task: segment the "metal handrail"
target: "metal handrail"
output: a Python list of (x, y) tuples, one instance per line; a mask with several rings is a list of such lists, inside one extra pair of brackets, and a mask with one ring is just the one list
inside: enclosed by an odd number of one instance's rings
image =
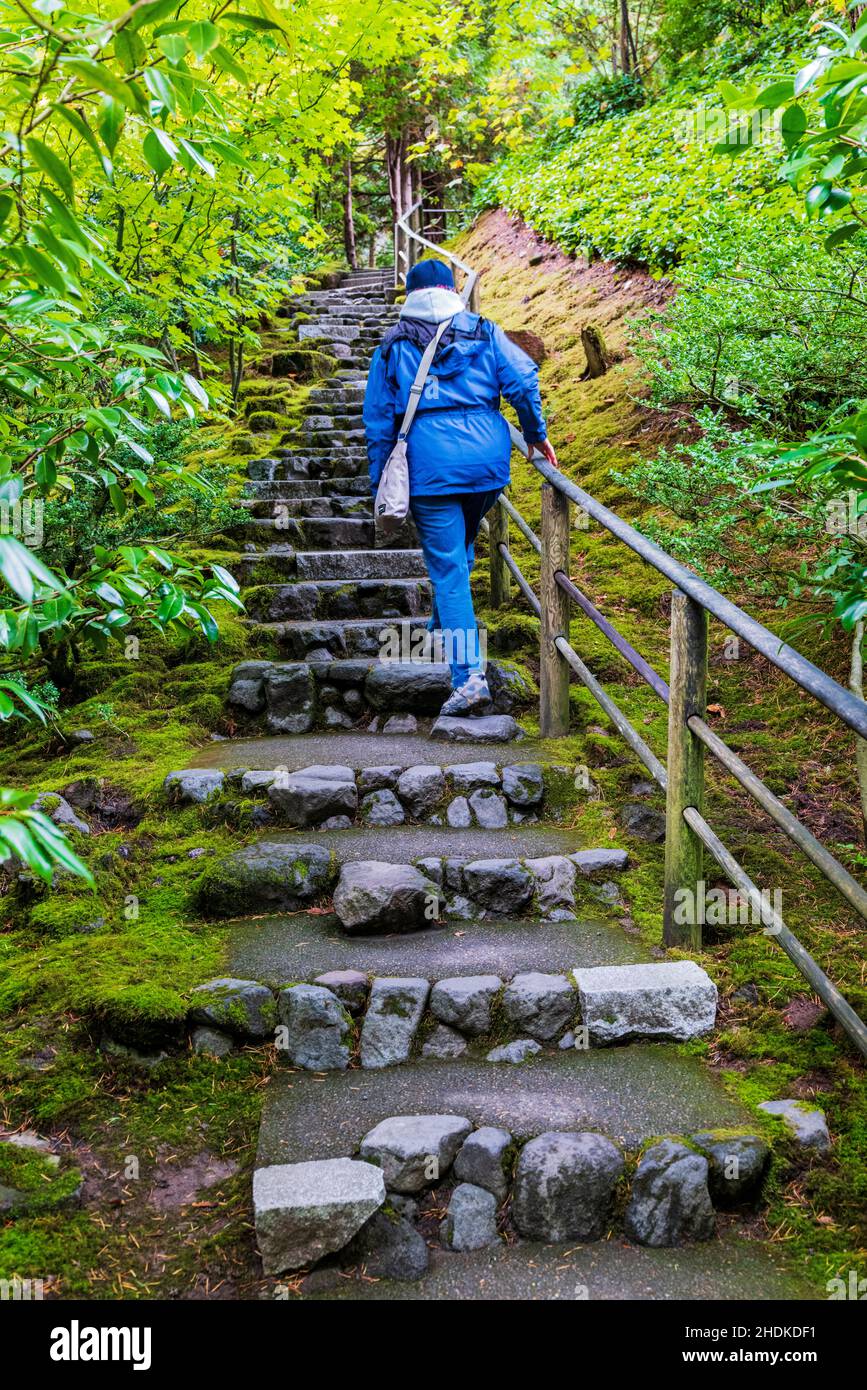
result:
[(460, 295), (465, 305), (469, 304), (478, 279), (478, 273), (458, 257), (429, 240), (409, 225), (409, 219), (422, 208), (422, 200), (418, 200), (395, 224), (395, 263), (396, 285), (400, 278), (406, 279), (397, 268), (398, 257), (408, 262), (408, 269), (412, 263), (412, 256), (405, 256), (399, 249), (399, 233), (406, 235), (408, 247), (414, 243), (435, 252), (439, 258), (443, 258), (462, 271), (465, 277), (464, 283)]
[(863, 738), (867, 738), (867, 703), (849, 691), (745, 612), (566, 477), (539, 455), (531, 455), (523, 438), (510, 423), (513, 444), (525, 455), (543, 478), (661, 573), (786, 674)]
[[(684, 820), (751, 906), (758, 903), (768, 932), (799, 970), (863, 1054), (867, 1056), (867, 1028), (823, 970), (775, 911), (766, 908), (758, 887), (694, 806), (683, 810)], [(863, 917), (867, 918), (867, 892), (835, 858), (698, 715), (688, 718), (688, 727), (764, 809), (793, 842)], [(663, 790), (668, 786), (666, 770), (622, 711), (602, 687), (562, 634), (553, 643)], [(572, 598), (580, 597), (584, 611), (667, 705), (670, 694), (666, 683), (582, 594), (567, 575), (558, 570), (554, 576), (558, 586)], [(582, 506), (595, 501), (543, 461), (532, 457), (522, 437), (510, 426), (515, 445), (551, 483), (568, 497), (573, 489), (580, 495)], [(541, 604), (503, 541), (497, 549), (537, 616), (541, 617)], [(516, 521), (534, 549), (541, 553), (541, 542), (508, 498), (500, 497), (502, 509)], [(645, 539), (628, 527), (634, 537)], [(834, 708), (829, 701), (822, 701), (829, 708)]]

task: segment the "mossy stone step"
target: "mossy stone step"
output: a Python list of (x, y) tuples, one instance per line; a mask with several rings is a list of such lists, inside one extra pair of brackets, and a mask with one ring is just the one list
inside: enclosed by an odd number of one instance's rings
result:
[(263, 583), (245, 591), (244, 600), (249, 618), (269, 623), (296, 620), (322, 620), (373, 617), (387, 618), (429, 615), (431, 610), (431, 594), (429, 580), (416, 578), (325, 579), (299, 580), (293, 583)]
[[(341, 621), (322, 620), (256, 624), (247, 622), (272, 638), (286, 658), (295, 661), (314, 660), (319, 664), (336, 659), (379, 658), (382, 647), (383, 618), (375, 619), (348, 619)], [(395, 621), (410, 634), (425, 631), (429, 615), (421, 615), (416, 618), (403, 618)], [(409, 695), (403, 708), (413, 709), (413, 701)]]
[[(315, 550), (347, 547), (353, 549), (373, 548), (375, 539), (373, 519), (352, 517), (318, 517), (306, 515), (301, 517), (271, 518), (250, 517), (244, 522), (230, 528), (227, 533), (242, 539), (262, 543), (273, 542), (290, 543), (298, 548)], [(285, 519), (285, 525), (278, 524)]]
[(368, 491), (367, 495), (339, 495), (315, 497), (283, 497), (279, 495), (262, 498), (242, 499), (238, 505), (253, 517), (270, 519), (278, 522), (285, 517), (302, 518), (306, 516), (317, 518), (351, 516), (373, 517), (373, 501)]
[(359, 550), (298, 552), (296, 559), (298, 577), (311, 579), (394, 578), (401, 576), (409, 578), (422, 578), (427, 576), (422, 552), (418, 549), (381, 549), (377, 550)]
[(302, 1285), (301, 1296), (306, 1301), (425, 1301), (432, 1305), (442, 1302), (519, 1301), (615, 1301), (622, 1300), (723, 1301), (756, 1301), (803, 1300), (817, 1297), (798, 1271), (784, 1268), (779, 1247), (742, 1238), (734, 1228), (717, 1240), (671, 1250), (632, 1246), (616, 1240), (580, 1245), (573, 1241), (552, 1246), (524, 1242), (468, 1252), (432, 1251), (429, 1271), (418, 1280), (334, 1276)]
[(432, 741), (423, 734), (398, 734), (339, 731), (225, 740), (207, 745), (191, 754), (189, 767), (242, 768), (272, 769), (285, 766), (290, 771), (317, 764), (334, 763), (353, 767), (439, 765), (445, 768), (470, 762), (487, 761), (496, 764), (536, 763), (550, 766), (563, 780), (563, 797), (574, 797), (572, 767), (562, 765), (556, 746), (529, 739), (521, 742), (520, 749), (506, 756), (502, 744), (474, 745), (470, 754), (465, 747)]
[(227, 922), (230, 975), (264, 981), (276, 987), (301, 980), (311, 981), (327, 971), (353, 969), (372, 974), (436, 979), (492, 973), (507, 978), (528, 971), (563, 973), (576, 967), (631, 964), (645, 955), (618, 926), (590, 918), (545, 924), (544, 929), (528, 928), (528, 922), (503, 920), (453, 923), (412, 934), (348, 937), (332, 914), (307, 915), (302, 913)]
[(667, 1044), (629, 1044), (620, 1048), (576, 1050), (533, 1058), (521, 1065), (491, 1063), (464, 1057), (456, 1061), (415, 1060), (383, 1071), (352, 1070), (315, 1079), (277, 1068), (268, 1087), (259, 1138), (257, 1164), (262, 1165), (340, 1157), (355, 1152), (363, 1135), (383, 1120), (394, 1115), (452, 1114), (466, 1116), (473, 1124), (499, 1126), (521, 1139), (551, 1130), (600, 1132), (622, 1147), (635, 1149), (650, 1137), (756, 1124), (753, 1117), (731, 1098), (702, 1062)]
[(368, 478), (354, 477), (335, 477), (328, 480), (317, 478), (296, 478), (265, 480), (249, 480), (245, 485), (245, 493), (249, 496), (262, 498), (300, 500), (307, 498), (338, 496), (343, 497), (370, 497), (370, 484)]
[(416, 550), (326, 551), (299, 551), (288, 549), (281, 554), (262, 550), (252, 553), (225, 556), (224, 563), (242, 584), (263, 584), (281, 579), (318, 580), (352, 580), (364, 576), (367, 580), (390, 579), (424, 579), (426, 575), (421, 552)]

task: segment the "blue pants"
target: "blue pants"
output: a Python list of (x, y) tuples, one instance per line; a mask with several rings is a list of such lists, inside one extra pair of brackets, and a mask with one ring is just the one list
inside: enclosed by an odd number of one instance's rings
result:
[(470, 587), (470, 576), (474, 563), (474, 545), (483, 517), (495, 503), (501, 489), (481, 492), (443, 495), (411, 496), (410, 504), (434, 595), (434, 611), (444, 635), (446, 657), (451, 669), (453, 686), (456, 690), (465, 683), (471, 671), (484, 670)]

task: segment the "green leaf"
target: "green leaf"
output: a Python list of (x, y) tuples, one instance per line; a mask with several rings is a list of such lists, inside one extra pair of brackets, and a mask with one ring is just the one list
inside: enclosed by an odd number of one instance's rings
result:
[(53, 871), (51, 859), (45, 855), (33, 835), (27, 822), (10, 814), (0, 816), (0, 839), (9, 846), (13, 854), (30, 870), (46, 881), (51, 882)]
[(100, 250), (101, 244), (95, 236), (85, 228), (72, 211), (49, 190), (45, 189), (42, 194), (43, 200), (52, 216), (58, 224), (65, 238), (79, 245), (86, 251), (91, 246)]
[(32, 246), (21, 247), (21, 255), (29, 271), (39, 284), (52, 290), (62, 298), (70, 297), (74, 298), (78, 297), (77, 286), (66, 278), (59, 268), (53, 264), (49, 257)]
[(253, 166), (249, 160), (232, 144), (221, 137), (212, 137), (209, 142), (209, 147), (222, 158), (225, 163), (248, 170), (252, 170)]
[(70, 125), (92, 150), (108, 180), (112, 180), (112, 167), (110, 162), (105, 158), (94, 133), (84, 118), (70, 106), (55, 103), (54, 109), (59, 116)]
[(99, 123), (99, 132), (110, 154), (113, 155), (118, 143), (124, 125), (124, 107), (112, 97), (106, 95), (101, 103)]
[(225, 46), (221, 44), (212, 50), (212, 61), (218, 68), (232, 76), (245, 88), (249, 85), (250, 79), (244, 67), (239, 63)]
[(7, 584), (25, 603), (31, 602), (35, 591), (34, 581), (53, 589), (62, 590), (63, 584), (36, 556), (15, 538), (7, 535), (0, 535), (0, 573)]
[(122, 67), (126, 73), (132, 73), (142, 65), (147, 55), (147, 50), (143, 41), (135, 31), (132, 25), (128, 25), (115, 34), (114, 45), (116, 55)]
[(146, 26), (157, 24), (162, 19), (174, 14), (181, 7), (181, 0), (151, 0), (131, 18), (130, 26), (134, 31)]
[(172, 417), (171, 407), (165, 396), (160, 392), (149, 385), (145, 385), (144, 390), (158, 408), (158, 410), (170, 420)]
[(781, 129), (783, 141), (787, 149), (791, 149), (798, 144), (807, 128), (807, 118), (806, 113), (800, 105), (796, 104), (788, 107), (784, 112), (781, 123)]
[(167, 72), (159, 68), (151, 67), (144, 72), (143, 79), (148, 90), (155, 99), (165, 108), (175, 114), (177, 108), (177, 95), (172, 79)]
[(210, 400), (207, 392), (200, 382), (190, 373), (184, 373), (182, 379), (188, 391), (203, 407), (207, 408), (210, 404)]
[(158, 127), (153, 127), (146, 133), (142, 147), (143, 153), (149, 165), (160, 178), (172, 167), (178, 153), (178, 148), (168, 135)]
[(166, 625), (181, 615), (184, 609), (185, 601), (182, 593), (172, 592), (163, 599), (157, 610), (157, 620)]
[(192, 24), (187, 34), (189, 45), (197, 58), (202, 59), (220, 43), (220, 33), (218, 27), (209, 21), (205, 20)]
[(37, 165), (60, 189), (69, 203), (74, 204), (74, 184), (71, 170), (65, 161), (61, 158), (42, 141), (35, 136), (28, 136), (25, 141), (28, 152)]
[(832, 188), (823, 206), (823, 212), (835, 212), (848, 205), (852, 202), (852, 194), (847, 190), (840, 188)]
[(180, 143), (181, 148), (185, 151), (191, 162), (202, 170), (209, 178), (215, 178), (215, 169), (213, 164), (207, 160), (198, 148), (191, 142), (185, 139), (181, 138)]
[(188, 43), (181, 33), (162, 34), (157, 40), (158, 45), (171, 64), (180, 63), (188, 51)]
[(756, 98), (755, 103), (756, 109), (773, 111), (784, 105), (794, 98), (794, 83), (790, 78), (772, 83), (761, 91)]
[(798, 96), (815, 82), (816, 78), (823, 72), (828, 63), (828, 58), (823, 55), (813, 60), (799, 71), (794, 80), (794, 96)]
[(280, 30), (282, 25), (262, 16), (234, 12), (227, 12), (221, 16), (223, 20), (250, 30), (257, 31)]
[(219, 629), (212, 615), (202, 604), (192, 601), (187, 601), (186, 610), (193, 613), (198, 618), (203, 633), (209, 642), (216, 642), (219, 636)]
[(99, 63), (91, 59), (77, 57), (71, 58), (61, 57), (61, 62), (67, 72), (77, 77), (88, 86), (92, 86), (110, 96), (128, 108), (138, 110), (142, 104), (141, 95), (134, 83), (121, 81), (104, 63)]
[(233, 592), (239, 592), (239, 586), (233, 575), (223, 567), (213, 562), (210, 567), (212, 572), (224, 587)]

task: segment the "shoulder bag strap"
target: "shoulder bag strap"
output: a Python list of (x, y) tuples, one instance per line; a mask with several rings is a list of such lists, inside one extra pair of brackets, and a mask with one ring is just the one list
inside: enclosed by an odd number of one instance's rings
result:
[(420, 362), (409, 396), (400, 431), (398, 435), (398, 441), (404, 441), (409, 433), (428, 374), (429, 369), (443, 334), (453, 319), (447, 319), (440, 323), (435, 334), (425, 349)]

